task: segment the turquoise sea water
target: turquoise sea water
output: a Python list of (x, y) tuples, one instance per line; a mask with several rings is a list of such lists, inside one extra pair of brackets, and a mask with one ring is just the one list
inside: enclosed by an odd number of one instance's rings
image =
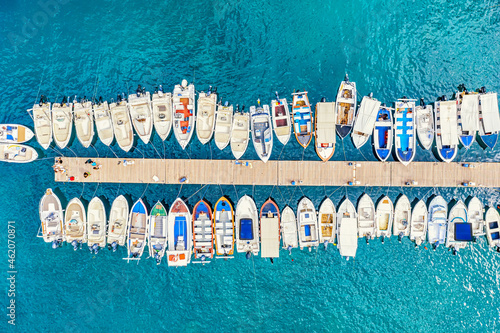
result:
[[(253, 195), (259, 208), (270, 194), (282, 208), (289, 203), (295, 211), (299, 198), (306, 194), (317, 206), (327, 194), (337, 205), (346, 194), (354, 202), (365, 190), (374, 200), (387, 193), (394, 201), (403, 188), (378, 188), (210, 186), (199, 190), (201, 186), (54, 183), (51, 167), (56, 151), (39, 151), (42, 159), (29, 165), (0, 165), (2, 209), (0, 238), (2, 281), (0, 328), (20, 331), (145, 331), (340, 331), (498, 331), (500, 327), (498, 298), (500, 294), (499, 255), (488, 249), (485, 238), (453, 257), (447, 250), (415, 249), (409, 240), (365, 243), (360, 239), (356, 260), (342, 261), (336, 249), (285, 252), (273, 264), (258, 257), (248, 260), (237, 254), (234, 260), (174, 269), (145, 260), (138, 265), (121, 260), (127, 251), (102, 251), (95, 257), (85, 249), (75, 252), (68, 245), (54, 251), (36, 236), (39, 227), (38, 202), (48, 186), (56, 190), (65, 205), (72, 197), (81, 197), (87, 203), (96, 194), (110, 203), (119, 194), (127, 194), (132, 202), (142, 195), (150, 207), (159, 199), (169, 206), (179, 194), (191, 207), (203, 197), (213, 204), (224, 193), (234, 202), (244, 194)], [(198, 92), (216, 84), (223, 99), (249, 107), (259, 99), (269, 103), (275, 90), (288, 99), (293, 89), (308, 90), (312, 104), (324, 96), (331, 101), (346, 71), (362, 95), (373, 92), (375, 97), (388, 104), (404, 95), (434, 101), (437, 96), (452, 93), (461, 82), (471, 89), (485, 85), (489, 91), (500, 91), (500, 7), (496, 1), (335, 1), (322, 3), (311, 1), (266, 2), (262, 1), (194, 1), (182, 3), (170, 1), (61, 1), (44, 8), (36, 1), (10, 1), (0, 5), (0, 92), (0, 121), (33, 125), (26, 111), (42, 92), (52, 101), (66, 95), (115, 97), (118, 92), (134, 91), (138, 83), (152, 90), (158, 83), (169, 89), (184, 78), (195, 82)], [(136, 149), (126, 155), (114, 143), (112, 151), (97, 141), (91, 149), (84, 149), (74, 137), (70, 148), (60, 152), (66, 156), (109, 156), (232, 159), (229, 147), (220, 152), (214, 144), (203, 146), (194, 138), (184, 153), (172, 136), (163, 144), (155, 134), (153, 144), (145, 145), (136, 139)], [(16, 328), (7, 324), (7, 232), (7, 220), (16, 221)], [(476, 195), (486, 204), (498, 204), (498, 191), (491, 189), (421, 189), (403, 189), (411, 200), (441, 194), (449, 201)], [(303, 151), (293, 137), (285, 148), (276, 141), (271, 159), (319, 160), (312, 146)], [(348, 138), (338, 142), (333, 160), (376, 160), (368, 144), (357, 152)], [(484, 151), (476, 142), (469, 151), (460, 150), (457, 161), (500, 161), (500, 148)], [(415, 160), (433, 161), (433, 154), (418, 148)], [(257, 159), (252, 145), (243, 158)]]

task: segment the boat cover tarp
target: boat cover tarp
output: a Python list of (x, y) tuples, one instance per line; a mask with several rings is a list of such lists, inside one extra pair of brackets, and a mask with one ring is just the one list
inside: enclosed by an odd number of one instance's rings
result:
[(353, 131), (369, 135), (372, 133), (381, 102), (365, 96), (362, 101), (360, 106), (356, 120), (354, 126)]
[(464, 95), (462, 99), (461, 112), (462, 130), (471, 132), (479, 130), (479, 101), (478, 96), (480, 95), (474, 94), (470, 94), (468, 95)]
[(456, 145), (458, 144), (457, 117), (457, 112), (456, 101), (444, 101), (440, 103), (440, 115), (441, 135), (442, 145), (449, 146)]
[(261, 257), (275, 258), (279, 257), (280, 239), (280, 232), (279, 219), (276, 217), (271, 218), (263, 217), (261, 220), (261, 244), (262, 248)]
[(489, 94), (480, 95), (481, 107), (483, 120), (483, 124), (485, 133), (490, 133), (495, 132), (500, 130), (500, 119), (498, 103), (497, 97), (497, 93), (491, 93)]
[(316, 127), (318, 142), (325, 143), (335, 143), (336, 139), (335, 126), (335, 103), (331, 102), (322, 102), (317, 104), (317, 112), (316, 114), (317, 120), (316, 119), (317, 129)]
[(240, 222), (240, 240), (252, 240), (254, 239), (253, 232), (253, 224), (252, 219), (241, 219)]
[(356, 218), (349, 218), (343, 217), (340, 225), (339, 242), (339, 246), (340, 244), (339, 251), (341, 256), (345, 256), (354, 257), (358, 246), (358, 239), (357, 222)]
[(473, 239), (472, 223), (456, 223), (454, 224), (455, 228), (455, 240), (458, 241), (472, 241)]

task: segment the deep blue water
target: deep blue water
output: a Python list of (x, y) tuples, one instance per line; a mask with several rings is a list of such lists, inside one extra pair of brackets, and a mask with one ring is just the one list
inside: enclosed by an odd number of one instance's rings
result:
[[(484, 85), (490, 91), (500, 91), (500, 7), (496, 1), (333, 1), (325, 4), (312, 1), (267, 2), (263, 1), (194, 1), (182, 3), (170, 1), (60, 1), (56, 8), (51, 1), (47, 15), (37, 1), (9, 1), (0, 5), (0, 92), (0, 120), (33, 126), (26, 111), (42, 93), (52, 101), (66, 95), (115, 97), (118, 92), (134, 91), (138, 83), (151, 90), (159, 83), (170, 89), (184, 78), (195, 83), (198, 92), (216, 84), (223, 99), (249, 107), (258, 99), (269, 103), (275, 90), (288, 99), (293, 89), (308, 90), (312, 104), (324, 96), (332, 101), (346, 71), (362, 95), (373, 92), (375, 97), (388, 104), (404, 95), (432, 102), (444, 93), (449, 96), (461, 82), (471, 90)], [(76, 195), (87, 202), (96, 194), (110, 203), (119, 194), (127, 194), (132, 201), (141, 196), (150, 206), (160, 199), (169, 206), (179, 194), (191, 207), (203, 197), (213, 204), (224, 193), (235, 203), (243, 194), (253, 195), (259, 208), (270, 194), (282, 208), (288, 203), (295, 209), (300, 196), (307, 195), (317, 206), (327, 194), (337, 205), (346, 194), (354, 202), (365, 190), (374, 200), (387, 193), (394, 201), (403, 188), (377, 188), (210, 186), (199, 190), (201, 186), (54, 183), (50, 165), (59, 152), (40, 150), (41, 160), (28, 165), (0, 165), (1, 225), (0, 239), (2, 276), (7, 277), (7, 220), (16, 221), (16, 330), (21, 331), (131, 331), (156, 330), (179, 331), (435, 331), (498, 331), (500, 326), (498, 298), (500, 294), (499, 255), (488, 249), (485, 238), (454, 257), (447, 250), (414, 249), (409, 240), (365, 243), (360, 239), (356, 260), (344, 261), (333, 247), (310, 252), (294, 250), (291, 258), (284, 250), (272, 266), (269, 261), (237, 255), (234, 260), (176, 269), (155, 265), (151, 259), (136, 265), (121, 260), (127, 251), (112, 253), (106, 250), (93, 257), (85, 248), (75, 253), (68, 245), (55, 251), (36, 236), (39, 227), (38, 203), (46, 187), (54, 188), (65, 204)], [(66, 156), (109, 156), (232, 159), (230, 147), (221, 152), (214, 145), (202, 146), (195, 137), (184, 153), (172, 136), (163, 144), (155, 134), (153, 144), (145, 145), (136, 139), (136, 149), (125, 155), (115, 143), (110, 150), (99, 142), (85, 150), (74, 137), (71, 146), (60, 153)], [(440, 193), (449, 201), (476, 195), (486, 204), (497, 205), (498, 191), (491, 189), (414, 189), (404, 189), (411, 201)], [(304, 152), (293, 138), (285, 148), (276, 140), (271, 159), (319, 160), (311, 144)], [(369, 144), (357, 151), (348, 139), (338, 142), (333, 160), (375, 160)], [(500, 161), (499, 148), (484, 151), (476, 142), (470, 150), (461, 149), (456, 161)], [(0, 328), (13, 328), (7, 322), (8, 285), (2, 277)], [(415, 161), (434, 160), (433, 153), (418, 148)], [(257, 159), (252, 145), (243, 158)]]

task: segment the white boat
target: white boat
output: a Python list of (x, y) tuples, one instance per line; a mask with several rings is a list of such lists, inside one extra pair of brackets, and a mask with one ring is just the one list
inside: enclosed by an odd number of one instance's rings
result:
[(271, 106), (272, 124), (277, 138), (283, 145), (287, 144), (290, 138), (291, 134), (291, 124), (289, 108), (287, 102), (286, 98), (280, 99), (276, 91), (276, 100), (271, 100)]
[(206, 201), (202, 199), (193, 207), (193, 218), (192, 222), (193, 234), (193, 247), (194, 259), (201, 260), (195, 263), (200, 263), (204, 264), (210, 261), (214, 255), (214, 251), (213, 240), (214, 236), (212, 222), (213, 221), (212, 210), (210, 206)]
[(149, 222), (147, 209), (142, 199), (138, 199), (132, 207), (130, 214), (129, 220), (127, 242), (127, 260), (140, 260), (145, 249), (147, 240), (147, 235), (149, 227)]
[(392, 201), (386, 196), (384, 196), (377, 205), (376, 212), (376, 217), (375, 221), (376, 227), (376, 237), (382, 237), (382, 242), (384, 242), (385, 237), (390, 237), (392, 233), (392, 227), (394, 216), (394, 209)]
[(50, 102), (44, 102), (41, 100), (39, 104), (34, 104), (32, 111), (31, 109), (34, 122), (34, 129), (36, 137), (38, 142), (42, 148), (47, 149), (52, 141), (52, 127), (51, 106)]
[(386, 161), (389, 157), (391, 153), (393, 144), (393, 129), (392, 116), (391, 109), (386, 107), (385, 105), (382, 105), (378, 112), (377, 117), (374, 128), (373, 137), (374, 150), (378, 159), (382, 161)]
[(182, 199), (177, 198), (172, 205), (169, 211), (168, 218), (168, 245), (167, 252), (168, 266), (187, 266), (191, 261), (193, 242), (191, 218), (191, 214), (188, 207)]
[(491, 207), (487, 210), (485, 219), (486, 235), (488, 242), (489, 246), (496, 249), (500, 253), (500, 216), (496, 208)]
[(365, 193), (360, 199), (358, 203), (357, 218), (358, 216), (358, 237), (365, 237), (367, 242), (375, 237), (375, 206), (370, 196)]
[(103, 203), (100, 198), (94, 197), (90, 202), (88, 207), (87, 214), (87, 243), (90, 251), (96, 254), (98, 253), (99, 249), (106, 247), (106, 211)]
[(175, 85), (172, 97), (173, 101), (173, 128), (174, 134), (178, 142), (184, 150), (190, 141), (194, 131), (195, 123), (195, 88), (193, 84), (188, 84), (187, 80), (183, 80), (181, 85)]
[(28, 141), (32, 139), (34, 135), (33, 131), (27, 127), (23, 125), (11, 124), (0, 124), (0, 143), (23, 143)]
[(497, 143), (500, 129), (500, 119), (498, 103), (497, 93), (486, 93), (485, 89), (483, 86), (481, 89), (481, 93), (479, 97), (479, 115), (480, 119), (479, 134), (481, 139), (486, 146), (493, 149), (496, 144)]
[(255, 256), (259, 254), (260, 247), (259, 234), (259, 222), (257, 209), (254, 200), (245, 194), (237, 203), (235, 216), (236, 220), (236, 245), (238, 253), (239, 252), (245, 253), (248, 260), (251, 254), (255, 255)]
[(73, 101), (73, 110), (74, 120), (77, 137), (81, 144), (86, 148), (90, 146), (94, 136), (94, 127), (92, 107), (92, 103), (84, 99), (81, 102)]
[(314, 206), (311, 200), (305, 197), (300, 200), (298, 205), (297, 214), (297, 227), (299, 235), (299, 244), (301, 251), (305, 247), (309, 248), (309, 251), (311, 251), (312, 247), (317, 247), (319, 244), (319, 240), (318, 223), (316, 211)]
[(100, 140), (104, 145), (108, 146), (112, 143), (114, 138), (113, 129), (113, 125), (109, 108), (108, 102), (100, 100), (99, 103), (93, 105), (93, 111), (97, 132), (98, 136)]
[(161, 261), (164, 256), (167, 247), (168, 225), (167, 212), (165, 208), (162, 203), (158, 201), (151, 210), (149, 220), (148, 244), (149, 256), (156, 260), (157, 265), (161, 263)]
[(221, 256), (225, 259), (232, 258), (234, 251), (234, 211), (232, 206), (228, 199), (224, 197), (221, 197), (214, 206), (214, 242), (217, 256)]
[(428, 213), (426, 205), (424, 201), (420, 200), (415, 206), (412, 212), (411, 218), (410, 229), (410, 240), (415, 242), (416, 246), (419, 246), (426, 239), (428, 220)]
[(317, 154), (321, 159), (323, 161), (327, 161), (334, 155), (336, 141), (335, 122), (335, 103), (331, 102), (320, 102), (316, 104), (315, 129), (315, 149)]
[(356, 86), (355, 82), (350, 82), (348, 77), (346, 74), (344, 81), (342, 81), (338, 90), (336, 101), (336, 130), (339, 136), (343, 139), (350, 133), (353, 126), (354, 119), (356, 115), (357, 101), (357, 93)]
[(312, 137), (313, 125), (313, 118), (307, 91), (302, 92), (298, 91), (300, 92), (293, 93), (292, 106), (293, 124), (294, 130), (294, 134), (298, 142), (304, 149), (308, 146), (311, 141)]
[(463, 146), (467, 149), (472, 145), (475, 140), (476, 134), (479, 129), (479, 94), (474, 92), (470, 93), (465, 91), (456, 93), (457, 107), (458, 133), (459, 139)]
[(433, 247), (435, 249), (440, 245), (445, 243), (446, 239), (447, 223), (448, 222), (447, 217), (448, 212), (447, 203), (442, 196), (437, 196), (429, 203), (428, 216), (428, 224), (427, 237), (428, 241)]
[(233, 124), (233, 106), (227, 103), (224, 105), (218, 103), (216, 115), (216, 120), (214, 132), (214, 140), (217, 147), (221, 150), (227, 147), (230, 141), (232, 128)]
[(66, 208), (65, 215), (65, 221), (64, 223), (65, 229), (64, 233), (66, 242), (72, 245), (75, 251), (83, 244), (87, 242), (87, 231), (86, 233), (87, 221), (85, 211), (85, 209), (81, 201), (77, 198), (73, 198), (68, 204)]
[(135, 132), (144, 143), (147, 144), (149, 143), (152, 132), (153, 125), (153, 121), (151, 103), (151, 98), (150, 93), (143, 90), (142, 91), (140, 85), (135, 94), (130, 94), (128, 97), (128, 102), (127, 104), (132, 122)]
[(435, 104), (435, 130), (437, 150), (439, 155), (442, 160), (448, 163), (452, 161), (456, 157), (458, 149), (458, 135), (457, 110), (456, 101), (437, 101)]
[(4, 162), (15, 163), (28, 163), (33, 161), (38, 158), (38, 154), (35, 149), (29, 146), (24, 145), (14, 144), (0, 143), (0, 161)]
[(52, 191), (49, 187), (46, 191), (39, 204), (39, 213), (41, 224), (41, 231), (44, 242), (51, 243), (54, 249), (60, 246), (64, 240), (63, 216), (63, 212), (60, 200)]
[(163, 92), (161, 84), (159, 90), (154, 93), (152, 97), (152, 108), (154, 128), (162, 140), (162, 141), (166, 140), (171, 131), (172, 125), (172, 94)]
[(244, 106), (240, 112), (236, 111), (233, 118), (233, 123), (231, 137), (230, 142), (233, 155), (236, 159), (240, 159), (243, 155), (248, 147), (249, 137), (249, 114), (243, 112)]
[[(468, 221), (468, 215), (467, 208), (462, 201), (458, 201), (450, 210), (448, 219), (447, 234), (446, 243), (446, 247), (451, 248), (454, 255), (458, 250), (466, 248), (468, 241), (472, 240), (472, 232), (470, 223)], [(466, 232), (468, 228), (469, 232)]]
[(377, 115), (381, 105), (381, 102), (373, 98), (371, 93), (370, 96), (364, 96), (361, 102), (358, 113), (354, 121), (354, 125), (353, 127), (351, 136), (355, 147), (359, 149), (366, 143), (372, 134), (374, 129), (375, 123), (377, 119)]
[(320, 207), (318, 212), (319, 234), (319, 243), (323, 243), (326, 249), (329, 243), (335, 244), (336, 233), (336, 210), (334, 205), (330, 198), (326, 198), (322, 203)]
[(269, 106), (267, 105), (260, 106), (260, 100), (258, 107), (252, 106), (250, 108), (251, 121), (252, 137), (253, 144), (259, 158), (265, 163), (268, 161), (271, 155), (273, 146), (273, 135), (272, 131), (271, 118), (269, 112)]
[(262, 258), (271, 258), (271, 259), (279, 257), (280, 243), (280, 215), (279, 208), (275, 202), (271, 199), (268, 199), (262, 206), (260, 212), (260, 226), (261, 248), (262, 246), (261, 255)]
[(130, 116), (127, 107), (126, 102), (122, 100), (118, 100), (118, 103), (110, 103), (110, 111), (112, 119), (114, 135), (118, 144), (123, 151), (127, 152), (133, 147), (134, 138)]
[(347, 259), (355, 257), (358, 245), (358, 231), (357, 224), (356, 211), (354, 206), (350, 200), (346, 198), (341, 204), (338, 211), (337, 218), (338, 247), (341, 257), (345, 257)]
[(415, 122), (417, 135), (420, 142), (422, 146), (425, 150), (429, 150), (431, 148), (434, 141), (434, 121), (433, 110), (432, 105), (425, 105), (425, 104), (422, 98), (420, 101), (420, 105), (415, 107)]
[(72, 131), (73, 125), (73, 104), (67, 102), (67, 98), (64, 98), (61, 103), (53, 103), (51, 108), (52, 118), (52, 127), (53, 137), (56, 144), (60, 149), (64, 149), (68, 144), (71, 138)]
[(217, 94), (211, 91), (212, 88), (210, 87), (207, 93), (201, 92), (198, 97), (198, 107), (196, 121), (196, 131), (198, 139), (202, 144), (208, 143), (212, 137), (214, 132), (215, 122), (216, 118), (215, 118), (217, 99)]
[(394, 212), (393, 235), (398, 237), (398, 241), (399, 239), (400, 243), (403, 237), (408, 237), (410, 233), (411, 213), (412, 213), (410, 201), (406, 195), (402, 195), (396, 203)]
[(282, 228), (281, 232), (283, 244), (283, 248), (288, 250), (291, 255), (291, 248), (298, 248), (297, 227), (297, 223), (296, 219), (295, 214), (291, 207), (286, 206), (281, 213), (281, 228)]
[(401, 163), (406, 166), (414, 159), (416, 150), (416, 142), (415, 119), (414, 113), (415, 109), (415, 100), (409, 99), (400, 99), (395, 102), (394, 125), (394, 140), (396, 156)]
[(107, 232), (107, 236), (108, 248), (112, 248), (115, 253), (117, 246), (125, 246), (129, 222), (129, 207), (128, 202), (124, 196), (120, 194), (113, 202), (110, 212)]
[(475, 237), (484, 236), (485, 234), (484, 207), (482, 203), (477, 197), (473, 197), (469, 202), (467, 207), (469, 223), (473, 224), (472, 225), (473, 236)]

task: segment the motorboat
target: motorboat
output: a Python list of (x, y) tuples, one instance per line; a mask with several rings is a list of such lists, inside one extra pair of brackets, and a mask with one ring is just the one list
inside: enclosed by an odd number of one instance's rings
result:
[(479, 115), (480, 119), (479, 134), (482, 142), (488, 147), (493, 149), (496, 144), (497, 143), (500, 129), (500, 119), (497, 93), (487, 93), (485, 88), (483, 86), (480, 91), (479, 100)]
[(149, 257), (154, 258), (158, 266), (160, 264), (164, 256), (167, 247), (168, 235), (168, 226), (167, 211), (162, 203), (158, 201), (151, 210), (149, 218), (149, 231), (147, 237), (148, 243)]
[(76, 100), (73, 101), (73, 110), (74, 120), (77, 137), (79, 141), (83, 147), (88, 148), (91, 144), (94, 137), (94, 123), (93, 118), (92, 103), (84, 98), (79, 102)]
[(316, 104), (315, 131), (315, 151), (322, 161), (327, 161), (334, 155), (336, 141), (335, 124), (335, 103), (323, 101)]
[(467, 208), (462, 201), (458, 201), (450, 210), (448, 219), (447, 234), (446, 243), (446, 247), (451, 248), (454, 254), (456, 254), (458, 250), (466, 248), (468, 242), (473, 240), (472, 228), (472, 224), (468, 220), (468, 215)]
[(307, 91), (302, 92), (296, 92), (292, 94), (293, 98), (292, 104), (293, 124), (295, 136), (300, 145), (305, 149), (311, 141), (312, 137), (312, 114), (310, 105), (307, 93)]
[(64, 223), (65, 229), (64, 233), (66, 242), (72, 245), (75, 251), (87, 242), (87, 234), (86, 230), (87, 224), (87, 218), (85, 213), (85, 209), (81, 201), (77, 198), (73, 198), (68, 204), (66, 208), (65, 215), (65, 221)]
[(128, 235), (127, 244), (127, 260), (140, 260), (142, 256), (146, 246), (148, 229), (149, 229), (149, 222), (147, 209), (142, 199), (138, 199), (132, 207), (130, 214), (129, 221)]
[(214, 239), (216, 254), (226, 259), (231, 258), (234, 252), (234, 210), (229, 200), (225, 197), (221, 197), (214, 206)]
[(374, 150), (376, 155), (379, 160), (383, 161), (387, 161), (391, 153), (392, 148), (393, 144), (393, 127), (391, 109), (386, 107), (385, 105), (382, 105), (379, 110), (377, 114), (377, 118), (375, 123), (373, 135), (373, 140)]
[(101, 199), (95, 196), (90, 202), (88, 207), (87, 214), (87, 243), (89, 250), (93, 253), (97, 254), (100, 250), (106, 246), (106, 226), (107, 222), (106, 217), (106, 211), (103, 203)]
[(31, 110), (34, 123), (34, 129), (37, 140), (40, 145), (43, 149), (47, 149), (50, 145), (52, 141), (52, 128), (51, 105), (46, 99), (45, 96), (43, 96), (38, 104), (34, 104)]
[(113, 252), (115, 252), (118, 246), (125, 246), (129, 223), (129, 206), (128, 202), (124, 196), (120, 195), (113, 201), (110, 212), (108, 224), (107, 235), (108, 249), (113, 249)]
[(126, 102), (119, 95), (119, 97), (116, 103), (115, 102), (110, 104), (110, 111), (112, 119), (114, 135), (118, 144), (120, 148), (126, 152), (130, 151), (133, 145), (134, 141), (134, 136), (131, 121)]
[(217, 147), (221, 150), (227, 147), (230, 141), (233, 123), (233, 106), (226, 103), (223, 105), (218, 103), (216, 114), (216, 119), (214, 133), (214, 140)]
[(428, 241), (433, 247), (435, 250), (440, 244), (445, 244), (446, 238), (447, 225), (448, 221), (447, 216), (448, 212), (447, 203), (442, 196), (435, 196), (430, 203), (428, 209), (428, 222), (427, 237)]
[(201, 200), (193, 207), (193, 237), (194, 259), (200, 260), (201, 263), (211, 262), (209, 260), (213, 258), (214, 253), (213, 238), (214, 238), (212, 224), (213, 219), (211, 206), (206, 201)]
[(254, 200), (246, 195), (239, 199), (236, 208), (236, 212), (235, 216), (236, 220), (236, 242), (237, 252), (245, 253), (248, 260), (252, 254), (255, 256), (259, 254), (260, 247), (259, 244), (259, 222), (257, 209)]
[(367, 242), (375, 237), (375, 206), (372, 199), (369, 195), (365, 193), (360, 199), (358, 203), (357, 213), (358, 223), (358, 237), (365, 237)]
[(401, 163), (406, 166), (414, 159), (416, 150), (415, 112), (415, 100), (409, 99), (400, 99), (395, 102), (394, 125), (394, 140), (396, 156)]
[(273, 146), (273, 135), (272, 131), (271, 118), (269, 112), (269, 106), (267, 105), (260, 106), (260, 100), (258, 107), (252, 106), (250, 107), (252, 140), (257, 154), (261, 160), (265, 163), (268, 161), (271, 155)]
[(424, 201), (420, 200), (414, 207), (411, 215), (410, 230), (410, 237), (409, 235), (411, 241), (415, 242), (416, 246), (420, 245), (425, 241), (427, 232), (428, 220), (428, 214), (427, 207)]
[(336, 130), (340, 138), (343, 139), (351, 132), (356, 114), (357, 102), (357, 93), (356, 86), (355, 82), (349, 81), (348, 75), (346, 75), (344, 81), (342, 81), (338, 90), (336, 101)]
[(403, 237), (408, 237), (410, 234), (411, 225), (410, 227), (411, 219), (411, 203), (406, 195), (402, 195), (396, 203), (394, 212), (393, 235), (398, 237), (398, 239), (401, 243)]
[(112, 143), (114, 138), (113, 129), (113, 125), (109, 108), (108, 102), (100, 99), (98, 103), (93, 104), (93, 113), (96, 126), (97, 132), (99, 139), (104, 145), (108, 146)]
[(241, 158), (245, 152), (248, 146), (249, 138), (249, 114), (244, 112), (244, 105), (240, 113), (238, 109), (234, 115), (233, 119), (233, 123), (230, 142), (233, 155), (237, 160)]
[(273, 200), (269, 198), (262, 206), (260, 212), (260, 219), (261, 251), (261, 257), (264, 258), (271, 258), (271, 259), (279, 257), (280, 244), (280, 215), (279, 208)]
[(355, 257), (358, 245), (358, 227), (356, 215), (356, 211), (354, 206), (350, 200), (346, 198), (341, 204), (338, 211), (337, 218), (337, 231), (338, 247), (341, 257), (348, 259), (351, 257), (353, 258)]
[(465, 89), (464, 91), (456, 93), (457, 109), (458, 133), (459, 139), (463, 146), (468, 150), (475, 140), (476, 135), (480, 125), (479, 114), (479, 94), (475, 92), (467, 92)]
[(276, 99), (271, 101), (271, 105), (272, 125), (277, 138), (283, 145), (287, 144), (290, 138), (291, 134), (291, 121), (289, 109), (286, 98), (280, 99), (276, 91)]
[(488, 243), (491, 248), (496, 248), (496, 252), (500, 252), (500, 216), (496, 208), (491, 207), (486, 211), (485, 221), (486, 235)]
[(484, 207), (482, 203), (477, 197), (473, 197), (469, 202), (467, 207), (469, 223), (473, 224), (472, 225), (473, 236), (475, 237), (484, 236), (485, 234)]
[(376, 217), (375, 221), (376, 225), (375, 234), (376, 232), (376, 237), (382, 237), (382, 244), (386, 237), (390, 237), (392, 233), (392, 227), (394, 216), (394, 209), (393, 204), (389, 197), (385, 196), (377, 203), (376, 213)]
[(175, 85), (172, 97), (173, 103), (173, 130), (176, 138), (182, 149), (185, 149), (190, 141), (194, 131), (195, 123), (195, 88), (193, 84), (188, 84), (187, 80), (183, 80), (181, 85)]
[(139, 85), (137, 89), (135, 94), (130, 94), (128, 97), (128, 102), (127, 104), (132, 122), (135, 132), (144, 143), (147, 144), (149, 143), (152, 132), (153, 124), (152, 109), (151, 104), (151, 98), (150, 93), (143, 88)]
[(215, 91), (212, 91), (212, 87), (210, 87), (207, 93), (201, 92), (198, 97), (198, 107), (196, 121), (196, 131), (198, 139), (202, 144), (208, 143), (213, 136), (216, 118), (217, 94)]
[(52, 248), (56, 248), (62, 245), (64, 240), (63, 213), (61, 202), (55, 193), (50, 188), (46, 190), (39, 204), (39, 213), (41, 224), (41, 234), (45, 242), (52, 243)]
[(361, 102), (358, 113), (354, 121), (354, 125), (351, 134), (354, 145), (357, 149), (361, 148), (368, 140), (372, 134), (374, 130), (375, 123), (377, 119), (377, 115), (380, 109), (381, 102), (376, 99), (372, 97), (372, 93), (368, 96), (364, 96)]
[(415, 107), (415, 121), (417, 136), (422, 146), (425, 150), (429, 150), (431, 148), (434, 141), (434, 122), (433, 109), (432, 105), (425, 105), (424, 101), (422, 98), (420, 101), (420, 105)]
[(68, 144), (71, 138), (73, 125), (73, 103), (68, 103), (67, 97), (64, 97), (61, 103), (53, 103), (51, 108), (52, 118), (52, 128), (53, 138), (57, 145), (60, 149), (64, 149)]
[(38, 154), (35, 149), (29, 146), (17, 144), (0, 143), (0, 161), (4, 162), (15, 163), (28, 163), (33, 161), (38, 158)]
[(318, 223), (316, 211), (314, 206), (312, 202), (309, 198), (305, 197), (300, 200), (298, 204), (297, 215), (297, 226), (299, 238), (299, 246), (302, 251), (306, 246), (311, 251), (312, 247), (317, 247), (319, 244), (319, 238)]
[(326, 250), (328, 243), (335, 244), (336, 233), (336, 210), (334, 205), (330, 198), (326, 198), (322, 203), (319, 208), (318, 214), (319, 232), (319, 243), (324, 244)]
[(295, 214), (291, 207), (286, 206), (281, 213), (281, 232), (283, 244), (283, 248), (288, 250), (291, 255), (291, 248), (298, 248), (297, 227), (297, 223), (296, 219)]
[(27, 127), (23, 125), (11, 124), (0, 124), (0, 143), (23, 143), (28, 141), (32, 139), (34, 135), (33, 131)]
[(172, 126), (172, 93), (168, 92), (169, 93), (164, 92), (162, 87), (160, 84), (159, 90), (155, 91), (152, 97), (152, 105), (153, 121), (154, 127), (156, 131), (160, 137), (162, 141), (165, 141), (170, 133)]
[(188, 207), (182, 199), (177, 198), (171, 206), (168, 216), (168, 246), (167, 250), (168, 266), (186, 266), (191, 262), (192, 244), (193, 239), (192, 235), (191, 214)]
[(441, 159), (445, 162), (449, 163), (456, 157), (458, 149), (458, 136), (457, 109), (457, 105), (456, 101), (437, 101), (435, 104), (435, 130), (437, 151)]

